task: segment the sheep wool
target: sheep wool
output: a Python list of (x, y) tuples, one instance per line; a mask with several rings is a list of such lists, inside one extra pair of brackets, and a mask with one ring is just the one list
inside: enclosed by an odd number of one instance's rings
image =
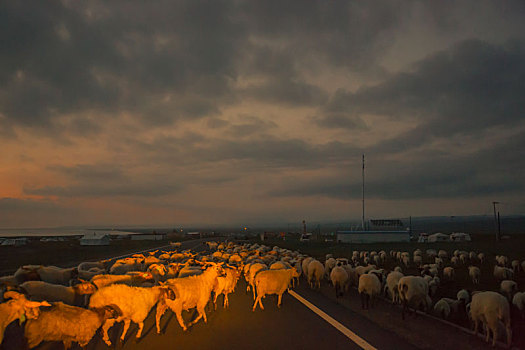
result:
[(308, 273), (307, 271), (308, 281), (309, 283), (311, 288), (314, 288), (316, 285), (319, 290), (320, 288), (320, 284), (322, 277), (324, 274), (324, 267), (322, 263), (317, 260), (313, 259), (308, 265)]
[(169, 308), (174, 312), (181, 327), (186, 332), (187, 328), (182, 318), (182, 310), (188, 310), (196, 307), (199, 314), (196, 319), (192, 321), (190, 325), (197, 323), (202, 317), (207, 323), (207, 317), (205, 312), (205, 308), (210, 299), (211, 293), (216, 283), (218, 277), (224, 277), (225, 273), (221, 267), (222, 263), (217, 264), (213, 263), (206, 263), (210, 265), (201, 275), (172, 279), (167, 280), (165, 284), (175, 295), (175, 299), (165, 298), (162, 302), (158, 304), (156, 314), (156, 320), (157, 332), (160, 333), (160, 320), (165, 311)]
[(294, 267), (293, 269), (279, 270), (271, 270), (261, 271), (255, 278), (255, 284), (257, 293), (257, 297), (253, 306), (252, 311), (255, 311), (258, 304), (263, 311), (264, 309), (262, 299), (268, 294), (278, 294), (278, 306), (280, 309), (282, 298), (282, 294), (287, 290), (292, 278), (300, 276)]
[(347, 271), (341, 266), (335, 266), (331, 271), (330, 275), (330, 279), (335, 289), (336, 294), (336, 298), (343, 295), (348, 283), (349, 277)]
[(32, 300), (54, 302), (62, 302), (69, 305), (83, 306), (84, 299), (84, 295), (92, 294), (96, 291), (96, 287), (92, 284), (88, 282), (78, 284), (72, 287), (68, 287), (60, 285), (49, 283), (42, 281), (28, 281), (20, 284), (20, 289), (26, 293)]
[(374, 274), (364, 274), (359, 277), (358, 291), (361, 296), (362, 309), (368, 309), (369, 305), (373, 303), (369, 301), (377, 296), (381, 294), (381, 283), (378, 277)]
[(417, 308), (423, 307), (425, 310), (429, 308), (428, 299), (428, 284), (422, 277), (416, 276), (404, 276), (399, 280), (398, 287), (401, 302), (403, 303), (402, 319), (404, 319), (406, 310), (411, 306), (414, 308), (414, 313)]
[(385, 288), (387, 289), (390, 294), (392, 301), (393, 304), (397, 304), (400, 302), (399, 295), (398, 285), (399, 281), (404, 275), (403, 273), (396, 271), (392, 271), (387, 275)]
[(492, 336), (493, 340), (492, 345), (494, 348), (499, 335), (499, 322), (502, 322), (505, 327), (507, 339), (507, 346), (510, 347), (512, 338), (511, 322), (510, 317), (510, 309), (509, 304), (505, 297), (498, 293), (490, 291), (485, 291), (474, 294), (470, 306), (470, 312), (471, 318), (474, 323), (474, 331), (477, 336), (477, 334), (480, 322), (487, 330), (485, 340), (488, 344), (490, 337), (490, 333), (488, 330), (492, 331)]
[(2, 343), (5, 329), (12, 322), (25, 316), (29, 319), (38, 317), (40, 312), (39, 307), (42, 306), (52, 306), (46, 302), (40, 302), (30, 301), (22, 294), (12, 291), (4, 293), (5, 299), (12, 298), (12, 299), (0, 304), (0, 344)]
[(157, 286), (152, 288), (132, 287), (122, 284), (114, 284), (98, 290), (92, 296), (89, 303), (89, 308), (102, 308), (109, 305), (116, 305), (121, 311), (121, 315), (115, 319), (108, 319), (104, 322), (103, 329), (103, 339), (109, 347), (111, 343), (108, 336), (108, 330), (113, 326), (115, 322), (119, 322), (124, 321), (124, 328), (120, 338), (123, 340), (132, 321), (138, 324), (139, 328), (135, 338), (140, 338), (144, 324), (144, 321), (152, 307), (156, 304), (162, 296), (166, 295), (167, 288)]
[(65, 349), (69, 348), (73, 342), (77, 342), (82, 348), (88, 344), (105, 320), (120, 316), (120, 310), (115, 305), (111, 305), (98, 309), (86, 309), (69, 305), (59, 302), (53, 305), (51, 309), (42, 311), (39, 317), (28, 321), (25, 326), (25, 334), (30, 348), (36, 347), (43, 341), (59, 341), (63, 342)]

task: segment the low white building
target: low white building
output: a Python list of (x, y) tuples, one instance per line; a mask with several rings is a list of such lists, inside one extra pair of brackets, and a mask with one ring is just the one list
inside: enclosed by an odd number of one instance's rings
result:
[(110, 243), (110, 235), (106, 233), (100, 232), (94, 232), (92, 233), (86, 233), (80, 240), (80, 245), (86, 246), (101, 245), (109, 245)]
[(386, 242), (410, 242), (410, 233), (407, 229), (402, 231), (337, 231), (337, 242), (342, 243), (363, 243)]
[(131, 240), (162, 240), (166, 239), (166, 234), (155, 234), (151, 233), (153, 234), (135, 234), (131, 235)]
[(469, 234), (461, 232), (455, 232), (450, 235), (450, 240), (453, 241), (471, 241), (471, 237)]
[(448, 235), (441, 233), (434, 233), (436, 234), (429, 235), (428, 238), (428, 242), (432, 243), (439, 242), (445, 242), (450, 241), (450, 239)]

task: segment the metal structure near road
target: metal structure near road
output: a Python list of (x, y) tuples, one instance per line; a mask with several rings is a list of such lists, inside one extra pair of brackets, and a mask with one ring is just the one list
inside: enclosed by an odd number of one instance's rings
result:
[(363, 153), (362, 158), (362, 226), (362, 230), (365, 230), (365, 157)]
[(496, 210), (496, 205), (499, 204), (500, 204), (500, 202), (494, 201), (491, 203), (493, 204), (494, 216), (495, 226), (496, 240), (499, 241), (500, 241), (501, 237), (501, 233), (500, 216), (499, 211)]

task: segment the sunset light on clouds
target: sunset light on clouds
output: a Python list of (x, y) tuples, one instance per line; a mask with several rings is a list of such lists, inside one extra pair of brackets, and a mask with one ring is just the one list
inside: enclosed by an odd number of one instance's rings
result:
[(523, 213), (525, 154), (525, 3), (521, 1), (402, 2), (394, 1), (120, 1), (63, 1), (5, 1), (0, 4), (0, 227), (34, 227), (68, 225), (169, 225), (210, 224), (227, 225), (308, 220), (347, 220), (360, 218), (361, 178), (361, 155), (366, 153), (368, 214), (377, 217), (490, 214), (493, 199), (505, 203), (506, 214)]

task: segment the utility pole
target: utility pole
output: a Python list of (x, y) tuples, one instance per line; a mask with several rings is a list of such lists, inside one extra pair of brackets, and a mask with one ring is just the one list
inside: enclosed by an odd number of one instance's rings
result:
[(365, 230), (365, 157), (363, 153), (362, 158), (362, 230)]
[(496, 205), (500, 203), (496, 201), (493, 201), (492, 204), (493, 204), (494, 216), (495, 224), (496, 240), (499, 241), (500, 241), (500, 232), (499, 215), (499, 211), (497, 214), (496, 209)]

